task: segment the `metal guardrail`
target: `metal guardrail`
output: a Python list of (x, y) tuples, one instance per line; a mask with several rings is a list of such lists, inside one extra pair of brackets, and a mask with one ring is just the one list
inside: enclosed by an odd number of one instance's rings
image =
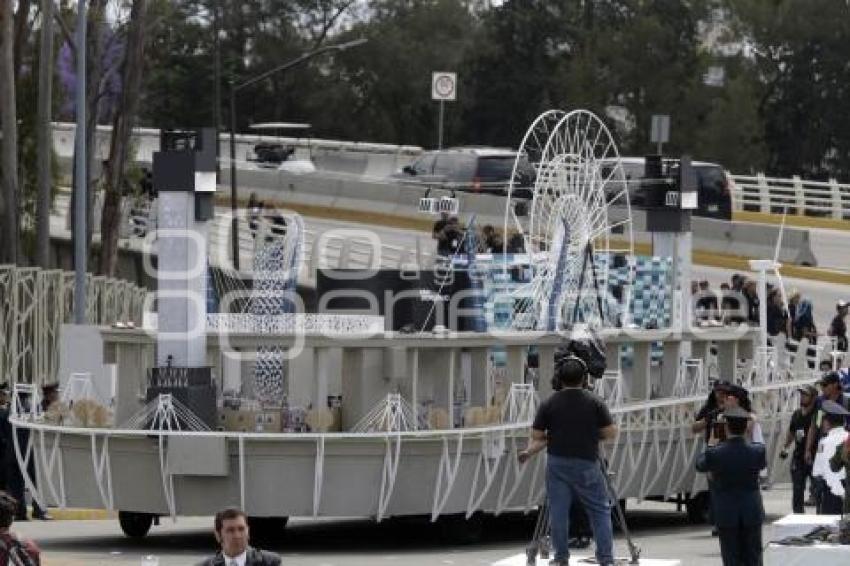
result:
[(814, 181), (806, 181), (797, 176), (790, 178), (772, 178), (760, 173), (754, 176), (732, 175), (732, 210), (741, 211), (758, 212), (768, 214), (781, 214), (787, 209), (788, 214), (795, 215), (828, 218), (839, 220), (850, 219), (850, 184), (842, 184), (831, 178), (828, 182)]

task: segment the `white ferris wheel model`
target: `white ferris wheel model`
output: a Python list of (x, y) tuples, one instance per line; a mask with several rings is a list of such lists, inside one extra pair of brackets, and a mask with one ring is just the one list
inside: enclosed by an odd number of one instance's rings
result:
[[(509, 185), (504, 220), (505, 246), (514, 234), (521, 235), (532, 272), (531, 282), (515, 293), (513, 325), (520, 328), (554, 331), (570, 326), (580, 318), (594, 326), (611, 326), (615, 321), (609, 307), (608, 280), (615, 256), (623, 256), (628, 282), (634, 269), (634, 253), (631, 213), (627, 183), (616, 144), (604, 123), (594, 114), (585, 110), (570, 111), (550, 110), (540, 115), (527, 130), (519, 149)], [(626, 292), (619, 306), (624, 315), (629, 311), (630, 293)], [(611, 218), (614, 209), (618, 220)], [(510, 257), (506, 252), (506, 268)]]

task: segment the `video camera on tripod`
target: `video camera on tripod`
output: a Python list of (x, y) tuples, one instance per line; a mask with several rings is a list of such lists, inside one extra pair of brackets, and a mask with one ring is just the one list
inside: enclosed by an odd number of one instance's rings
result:
[(559, 377), (559, 368), (571, 358), (578, 358), (584, 364), (585, 378), (583, 386), (590, 389), (593, 380), (601, 378), (607, 368), (607, 362), (604, 342), (594, 332), (587, 332), (584, 336), (570, 338), (564, 345), (557, 348), (554, 354), (554, 364), (555, 370), (552, 380), (552, 389), (558, 392), (561, 388)]

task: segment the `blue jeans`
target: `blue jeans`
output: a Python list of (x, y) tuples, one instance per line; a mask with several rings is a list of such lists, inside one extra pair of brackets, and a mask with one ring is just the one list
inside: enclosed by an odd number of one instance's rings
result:
[(613, 564), (613, 532), (611, 518), (612, 507), (606, 484), (599, 462), (575, 458), (566, 458), (548, 454), (546, 481), (550, 512), (551, 536), (555, 559), (567, 561), (569, 557), (568, 541), (570, 509), (574, 496), (580, 500), (587, 514), (593, 532), (596, 545), (596, 559), (602, 565)]

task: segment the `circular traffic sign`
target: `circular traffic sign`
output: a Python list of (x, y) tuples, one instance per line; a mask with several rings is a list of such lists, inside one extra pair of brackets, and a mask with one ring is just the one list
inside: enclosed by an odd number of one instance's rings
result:
[(453, 72), (434, 72), (432, 75), (432, 99), (437, 100), (446, 100), (451, 101), (456, 99), (457, 93), (457, 75)]
[(440, 75), (435, 82), (435, 89), (439, 96), (446, 97), (446, 98), (451, 97), (454, 92), (455, 86), (454, 80), (451, 76), (445, 75)]

